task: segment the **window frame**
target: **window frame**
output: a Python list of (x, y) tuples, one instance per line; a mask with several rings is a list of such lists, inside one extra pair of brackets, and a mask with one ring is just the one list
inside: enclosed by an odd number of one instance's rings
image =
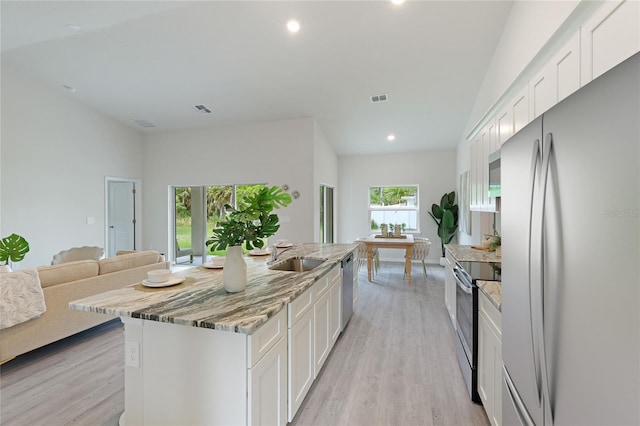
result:
[[(393, 184), (391, 185), (369, 185), (367, 197), (368, 197), (368, 213), (369, 231), (374, 232), (379, 231), (380, 228), (372, 228), (372, 212), (387, 211), (395, 212), (400, 211), (406, 211), (415, 212), (416, 220), (416, 229), (410, 229), (406, 228), (402, 233), (409, 234), (421, 234), (420, 211), (420, 198), (419, 194), (420, 190), (418, 184)], [(402, 206), (394, 205), (392, 209), (387, 206), (372, 206), (371, 201), (371, 191), (375, 188), (406, 188), (409, 187), (415, 187), (415, 206)]]

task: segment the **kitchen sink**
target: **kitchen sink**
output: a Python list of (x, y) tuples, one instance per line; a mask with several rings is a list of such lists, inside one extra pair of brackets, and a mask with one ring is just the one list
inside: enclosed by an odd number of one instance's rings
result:
[(328, 259), (317, 259), (301, 257), (293, 257), (281, 262), (275, 264), (269, 267), (269, 269), (276, 270), (286, 271), (301, 272), (305, 272), (310, 271), (314, 269), (324, 263)]

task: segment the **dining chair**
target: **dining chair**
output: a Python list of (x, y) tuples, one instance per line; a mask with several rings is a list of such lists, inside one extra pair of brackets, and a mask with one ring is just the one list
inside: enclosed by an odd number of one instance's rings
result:
[[(366, 268), (367, 262), (367, 248), (365, 243), (363, 242), (364, 238), (359, 238), (354, 241), (358, 246), (357, 254), (358, 260), (358, 271), (360, 271), (362, 267)], [(372, 259), (373, 263), (372, 274), (375, 275), (379, 268), (380, 262), (379, 257), (379, 253), (377, 248), (373, 248), (372, 253)]]
[[(431, 244), (429, 238), (419, 237), (414, 237), (414, 244), (412, 249), (412, 253), (411, 260), (420, 260), (422, 264), (423, 272), (426, 282), (427, 278), (427, 273), (425, 259), (427, 258)], [(406, 277), (407, 272), (405, 263), (404, 277)]]

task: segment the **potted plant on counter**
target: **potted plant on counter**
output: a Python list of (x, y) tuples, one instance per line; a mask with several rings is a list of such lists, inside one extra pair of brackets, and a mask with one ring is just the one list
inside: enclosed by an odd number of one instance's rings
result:
[(441, 249), (442, 253), (441, 264), (444, 264), (445, 251), (444, 246), (445, 244), (449, 244), (455, 235), (458, 224), (458, 206), (455, 202), (455, 191), (443, 194), (439, 205), (434, 203), (431, 210), (430, 215), (436, 223), (438, 227), (437, 233), (441, 240)]
[(0, 240), (0, 262), (4, 262), (4, 264), (0, 265), (0, 272), (11, 272), (11, 262), (18, 262), (22, 260), (29, 251), (30, 249), (28, 242), (21, 236), (14, 233)]
[(228, 249), (224, 265), (223, 280), (225, 289), (229, 292), (238, 292), (246, 289), (247, 279), (247, 265), (243, 258), (242, 245), (248, 250), (255, 248), (262, 248), (264, 244), (263, 238), (274, 235), (279, 229), (279, 220), (277, 215), (272, 213), (273, 210), (289, 205), (292, 200), (291, 195), (278, 186), (269, 187), (265, 186), (258, 191), (245, 197), (237, 202), (238, 207), (234, 208), (229, 205), (225, 205), (225, 209), (230, 213), (218, 223), (218, 227), (213, 229), (211, 238), (205, 242), (211, 251)]

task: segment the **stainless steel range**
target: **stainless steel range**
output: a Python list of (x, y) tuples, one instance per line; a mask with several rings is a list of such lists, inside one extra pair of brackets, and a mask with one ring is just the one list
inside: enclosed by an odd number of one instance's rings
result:
[(458, 361), (471, 398), (473, 402), (480, 403), (480, 399), (477, 388), (478, 342), (478, 290), (476, 280), (495, 280), (499, 279), (497, 264), (493, 263), (480, 262), (456, 261), (454, 269), (454, 274), (456, 281), (456, 317), (457, 327), (456, 352)]

